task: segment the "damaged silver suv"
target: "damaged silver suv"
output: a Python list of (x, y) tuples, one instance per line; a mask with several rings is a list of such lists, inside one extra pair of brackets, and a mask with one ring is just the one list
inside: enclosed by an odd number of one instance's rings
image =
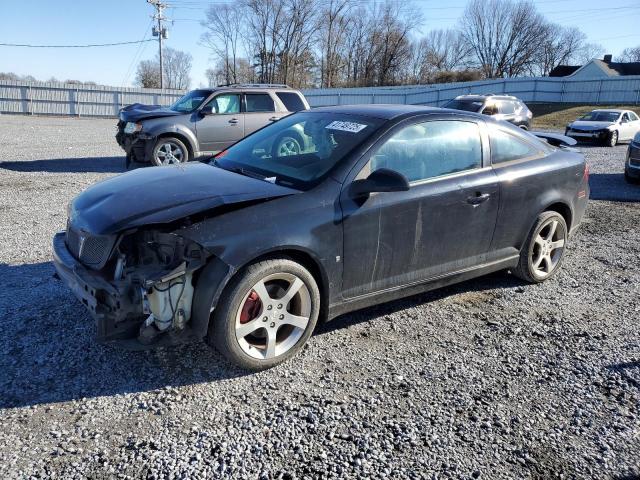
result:
[[(135, 104), (125, 107), (120, 111), (116, 137), (117, 142), (125, 151), (127, 168), (139, 163), (151, 163), (157, 165), (166, 165), (186, 162), (202, 155), (217, 153), (253, 132), (293, 112), (309, 109), (309, 105), (301, 92), (289, 88), (285, 85), (249, 84), (241, 84), (209, 89), (199, 89), (189, 92), (169, 107)], [(287, 136), (280, 139), (275, 148), (295, 155), (301, 151), (302, 139), (295, 136)]]

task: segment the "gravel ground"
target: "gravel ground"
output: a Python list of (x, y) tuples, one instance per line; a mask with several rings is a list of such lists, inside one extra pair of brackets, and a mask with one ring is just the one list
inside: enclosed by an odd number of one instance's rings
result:
[(351, 314), (324, 325), (295, 360), (269, 371), (248, 375), (225, 363), (219, 355), (202, 344), (132, 353), (94, 343), (91, 318), (60, 282), (53, 279), (49, 243), (53, 234), (64, 227), (66, 203), (83, 188), (121, 171), (124, 159), (114, 140), (114, 121), (0, 116), (0, 264), (3, 292), (0, 303), (0, 478), (52, 477), (63, 478), (180, 478), (201, 477), (266, 478), (640, 478), (640, 187), (625, 185), (622, 174), (625, 148), (583, 147), (591, 167), (592, 198), (583, 225), (570, 244), (562, 271), (545, 285), (527, 286), (507, 274), (498, 274)]

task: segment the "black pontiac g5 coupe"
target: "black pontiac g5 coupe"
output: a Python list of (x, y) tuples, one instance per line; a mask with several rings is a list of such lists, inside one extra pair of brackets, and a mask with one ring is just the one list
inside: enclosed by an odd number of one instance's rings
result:
[[(559, 269), (569, 235), (579, 225), (589, 196), (588, 172), (583, 155), (561, 145), (572, 140), (547, 134), (545, 141), (508, 124), (473, 113), (424, 107), (379, 105), (324, 108), (294, 114), (260, 130), (220, 153), (210, 164), (197, 163), (140, 170), (113, 177), (85, 190), (70, 203), (67, 230), (56, 235), (53, 242), (56, 270), (97, 321), (99, 339), (164, 344), (187, 338), (204, 339), (235, 363), (249, 369), (264, 369), (290, 358), (306, 343), (318, 322), (352, 310), (504, 269), (531, 283), (545, 281)], [(300, 149), (284, 152), (272, 147), (284, 137), (295, 138)]]

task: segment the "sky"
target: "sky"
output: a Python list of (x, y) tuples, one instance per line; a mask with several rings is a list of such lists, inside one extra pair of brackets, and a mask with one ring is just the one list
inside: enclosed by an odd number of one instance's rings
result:
[[(108, 43), (135, 41), (151, 37), (151, 16), (154, 10), (145, 0), (0, 0), (0, 43), (15, 43), (57, 45)], [(60, 80), (73, 79), (114, 86), (133, 86), (137, 64), (140, 60), (153, 58), (157, 52), (157, 41), (142, 44), (88, 48), (32, 48), (0, 46), (0, 72), (12, 72), (22, 75), (31, 75), (40, 80), (47, 80), (53, 76)], [(567, 26), (579, 27), (588, 37), (588, 41), (602, 44), (608, 54), (618, 55), (625, 47), (640, 45), (640, 31), (637, 27), (640, 19), (640, 0), (533, 0), (539, 11), (551, 21)], [(203, 28), (199, 23), (208, 4), (225, 1), (164, 0), (175, 7), (166, 10), (166, 16), (173, 20), (169, 25), (169, 36), (164, 45), (191, 53), (193, 57), (192, 87), (206, 86), (205, 70), (212, 65), (211, 51), (199, 43)], [(414, 4), (421, 9), (424, 19), (421, 31), (426, 32), (432, 29), (454, 27), (465, 7), (467, 0), (414, 0)], [(377, 0), (358, 0), (364, 2)]]

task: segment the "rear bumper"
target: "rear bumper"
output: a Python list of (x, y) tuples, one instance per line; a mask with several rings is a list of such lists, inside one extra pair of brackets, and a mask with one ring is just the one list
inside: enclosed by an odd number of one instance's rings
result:
[(65, 243), (65, 232), (59, 232), (53, 238), (53, 262), (59, 277), (71, 290), (74, 294), (87, 309), (96, 322), (98, 340), (102, 341), (135, 337), (143, 317), (142, 298), (141, 292), (130, 285), (121, 285), (113, 284), (107, 281), (97, 273), (87, 269), (71, 255)]

